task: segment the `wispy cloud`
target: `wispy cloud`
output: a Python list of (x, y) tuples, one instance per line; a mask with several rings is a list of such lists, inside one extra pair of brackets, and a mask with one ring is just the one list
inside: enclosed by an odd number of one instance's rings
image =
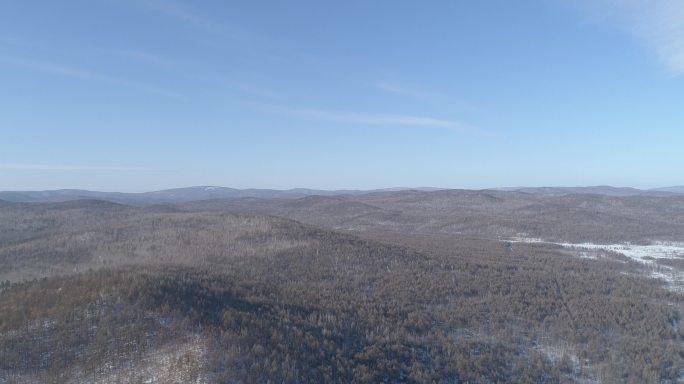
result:
[(378, 88), (383, 91), (395, 94), (406, 96), (417, 99), (427, 99), (436, 98), (435, 94), (426, 92), (422, 90), (414, 89), (391, 83), (381, 82), (374, 85)]
[(281, 92), (264, 86), (250, 83), (240, 80), (236, 80), (231, 77), (220, 75), (208, 74), (204, 74), (205, 71), (198, 70), (192, 74), (192, 78), (208, 85), (215, 86), (219, 86), (233, 92), (237, 92), (244, 95), (248, 95), (263, 99), (268, 99), (272, 101), (285, 99), (285, 95)]
[(210, 18), (199, 13), (195, 9), (184, 3), (172, 0), (148, 0), (143, 2), (143, 4), (152, 10), (174, 18), (202, 29), (213, 31), (220, 31), (220, 26), (212, 21)]
[(437, 92), (417, 88), (395, 83), (385, 82), (379, 82), (372, 85), (381, 91), (406, 97), (430, 104), (449, 106), (449, 107), (472, 111), (477, 109), (472, 105), (462, 100)]
[(103, 82), (113, 84), (164, 97), (183, 100), (185, 97), (175, 92), (162, 89), (146, 84), (104, 74), (86, 69), (67, 66), (51, 62), (18, 57), (0, 56), (0, 63), (8, 64), (56, 75), (87, 80)]
[(283, 99), (284, 97), (281, 93), (273, 90), (261, 87), (248, 84), (238, 83), (233, 83), (232, 87), (238, 90), (251, 95), (254, 96), (267, 99)]
[(45, 164), (29, 164), (7, 163), (0, 163), (0, 170), (27, 171), (33, 170), (36, 171), (123, 171), (128, 172), (132, 171), (137, 172), (143, 172), (154, 171), (157, 169), (146, 167), (109, 166), (77, 165), (67, 165)]
[(216, 21), (214, 18), (190, 5), (190, 2), (184, 2), (173, 0), (147, 0), (142, 3), (146, 8), (158, 13), (175, 19), (181, 22), (200, 30), (235, 40), (245, 41), (250, 40), (253, 36), (248, 31), (233, 24), (228, 24)]
[(189, 62), (176, 59), (155, 53), (151, 52), (131, 50), (126, 50), (124, 51), (109, 51), (109, 52), (126, 57), (127, 58), (135, 60), (135, 61), (162, 67), (175, 67), (190, 64)]
[(477, 132), (481, 130), (469, 125), (454, 121), (430, 117), (407, 115), (377, 114), (372, 114), (342, 111), (335, 111), (305, 108), (272, 107), (268, 109), (274, 112), (299, 117), (335, 122), (364, 125), (408, 126), (419, 127), (444, 128), (457, 130), (464, 132)]
[(591, 17), (614, 25), (632, 35), (654, 52), (667, 70), (675, 74), (684, 74), (684, 1), (680, 0), (590, 0), (584, 0), (582, 4)]

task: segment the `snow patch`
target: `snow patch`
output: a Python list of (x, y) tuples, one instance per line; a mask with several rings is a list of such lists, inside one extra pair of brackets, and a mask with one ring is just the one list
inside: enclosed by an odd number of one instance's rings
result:
[(634, 260), (644, 264), (653, 264), (657, 258), (675, 259), (684, 258), (684, 243), (656, 243), (649, 245), (633, 245), (628, 243), (622, 244), (604, 244), (582, 243), (554, 243), (562, 246), (565, 248), (570, 248), (582, 250), (603, 250), (617, 252)]

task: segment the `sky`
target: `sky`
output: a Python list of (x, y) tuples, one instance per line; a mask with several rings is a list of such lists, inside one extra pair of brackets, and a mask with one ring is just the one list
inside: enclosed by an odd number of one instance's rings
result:
[(647, 188), (684, 185), (684, 0), (622, 0), (346, 1), (72, 0), (55, 1), (9, 0), (0, 2), (0, 190), (36, 190), (70, 188), (132, 192), (198, 185), (215, 185), (239, 188), (271, 188), (368, 189), (394, 187), (488, 188), (510, 186), (571, 186), (608, 185)]

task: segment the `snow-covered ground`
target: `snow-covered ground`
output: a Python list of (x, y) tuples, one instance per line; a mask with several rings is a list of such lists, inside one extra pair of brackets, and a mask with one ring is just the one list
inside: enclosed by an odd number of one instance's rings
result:
[(567, 243), (552, 242), (537, 238), (519, 237), (515, 237), (505, 241), (516, 243), (536, 243), (555, 244), (567, 249), (572, 250), (580, 257), (585, 258), (596, 258), (599, 251), (612, 251), (623, 255), (648, 267), (650, 277), (664, 280), (668, 284), (668, 288), (680, 292), (684, 292), (684, 271), (666, 265), (658, 264), (656, 259), (684, 259), (684, 242), (654, 242), (648, 245), (638, 245), (626, 243), (622, 244)]
[(684, 258), (684, 243), (676, 243), (672, 242), (668, 243), (659, 242), (649, 245), (615, 244), (569, 243), (556, 243), (564, 247), (581, 250), (604, 250), (616, 252), (628, 257), (636, 261), (646, 264), (653, 264), (655, 259), (661, 258), (672, 259)]

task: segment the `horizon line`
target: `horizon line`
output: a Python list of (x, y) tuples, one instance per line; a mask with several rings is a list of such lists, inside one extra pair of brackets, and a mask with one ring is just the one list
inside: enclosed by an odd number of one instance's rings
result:
[(630, 189), (648, 192), (652, 191), (657, 192), (663, 189), (676, 188), (684, 188), (684, 183), (677, 185), (671, 185), (649, 188), (641, 188), (630, 186), (617, 186), (606, 184), (561, 186), (562, 185), (550, 185), (503, 187), (470, 188), (464, 187), (443, 187), (425, 186), (405, 187), (401, 186), (370, 188), (317, 188), (303, 187), (281, 188), (251, 187), (244, 187), (240, 188), (215, 185), (195, 185), (146, 190), (125, 192), (114, 190), (107, 190), (84, 188), (58, 188), (36, 189), (1, 189), (0, 193), (56, 192), (73, 191), (101, 193), (140, 194), (168, 191), (182, 189), (191, 189), (204, 188), (205, 190), (224, 189), (228, 189), (238, 191), (247, 191), (251, 190), (264, 191), (273, 191), (286, 192), (290, 191), (303, 190), (327, 192), (363, 192), (386, 191), (394, 191), (429, 190), (433, 191), (456, 190), (461, 190), (482, 191), (491, 190), (503, 192), (513, 192), (525, 189), (543, 189), (547, 188), (552, 189), (601, 188), (624, 189)]

